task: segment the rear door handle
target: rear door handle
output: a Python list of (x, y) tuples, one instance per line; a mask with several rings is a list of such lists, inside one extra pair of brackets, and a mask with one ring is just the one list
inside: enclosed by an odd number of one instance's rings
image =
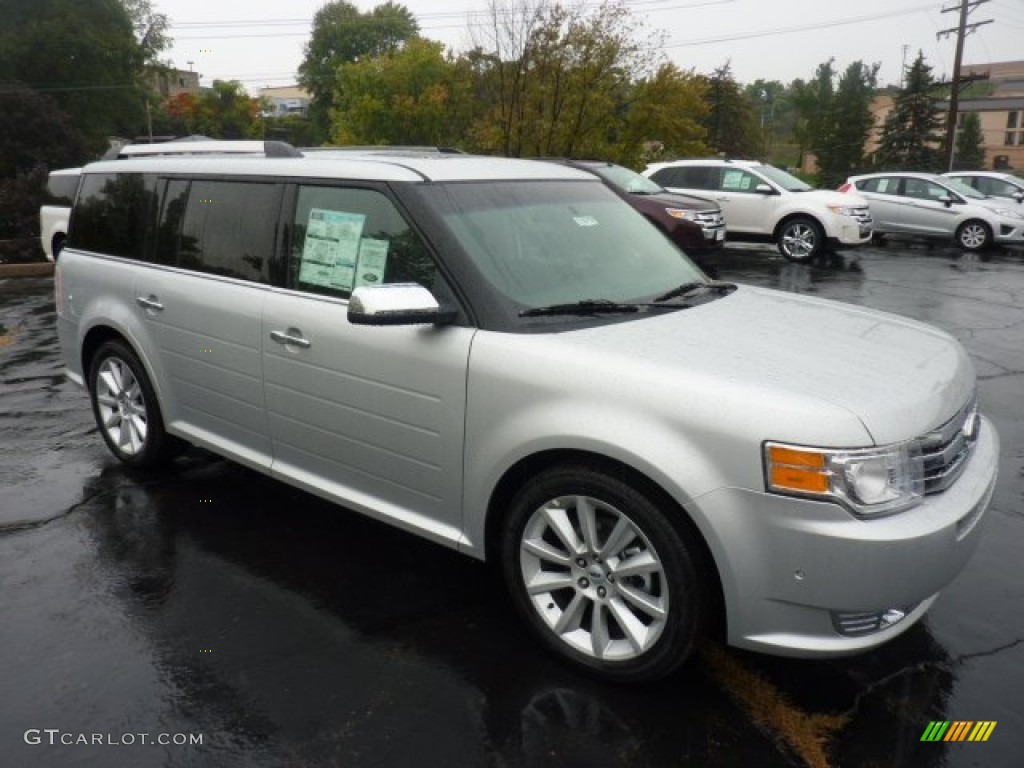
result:
[(296, 346), (302, 348), (308, 348), (312, 345), (309, 340), (301, 336), (301, 331), (294, 329), (289, 329), (289, 332), (273, 331), (270, 332), (270, 338), (279, 344)]
[(156, 296), (151, 294), (149, 297), (137, 297), (136, 301), (139, 306), (147, 310), (160, 311), (164, 310), (164, 305), (160, 302)]

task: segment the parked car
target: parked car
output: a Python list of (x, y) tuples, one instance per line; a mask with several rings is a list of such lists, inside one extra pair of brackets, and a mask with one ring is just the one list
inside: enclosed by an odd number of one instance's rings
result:
[(804, 262), (811, 260), (827, 247), (850, 247), (870, 242), (872, 221), (866, 201), (841, 195), (829, 190), (816, 190), (797, 178), (775, 167), (752, 161), (701, 159), (655, 163), (648, 166), (643, 174), (672, 192), (707, 196), (723, 207), (729, 239), (753, 242), (774, 242), (783, 256), (793, 261)]
[(889, 172), (852, 176), (840, 188), (841, 192), (854, 191), (869, 201), (874, 219), (875, 232), (881, 235), (894, 234), (953, 241), (967, 251), (983, 250), (994, 243), (1005, 244), (1024, 243), (1024, 210), (1005, 200), (989, 198), (960, 180), (927, 173)]
[(604, 161), (559, 159), (553, 160), (597, 175), (608, 186), (659, 228), (675, 243), (687, 253), (697, 254), (720, 250), (725, 242), (725, 222), (721, 207), (705, 198), (669, 192), (651, 179), (623, 166)]
[(982, 194), (991, 197), (1008, 198), (1020, 203), (1024, 203), (1024, 178), (1010, 173), (991, 171), (958, 171), (942, 174), (946, 177), (957, 179), (969, 185)]
[[(46, 257), (49, 261), (56, 261), (66, 240), (71, 207), (77, 190), (81, 168), (69, 168), (52, 171), (49, 175), (46, 201), (40, 209), (40, 243)], [(150, 144), (131, 144), (113, 148), (104, 159), (118, 159), (147, 156), (184, 155), (206, 154), (237, 155), (265, 154), (265, 141), (220, 141), (200, 137), (199, 141), (193, 138)]]
[(65, 242), (71, 208), (77, 189), (80, 177), (81, 168), (69, 168), (49, 172), (46, 199), (40, 209), (40, 243), (47, 259), (51, 261), (56, 261)]
[(453, 155), (320, 157), (163, 157), (103, 162), (85, 166), (55, 284), (58, 332), (69, 377), (87, 388), (100, 434), (115, 457), (131, 467), (156, 467), (190, 441), (282, 481), (498, 566), (521, 616), (552, 651), (607, 679), (635, 681), (664, 676), (686, 659), (705, 632), (719, 632), (735, 646), (783, 655), (832, 656), (870, 649), (900, 634), (920, 619), (976, 549), (996, 475), (999, 437), (977, 408), (975, 373), (966, 351), (950, 335), (909, 319), (819, 299), (711, 281), (635, 210), (588, 172), (544, 162)]

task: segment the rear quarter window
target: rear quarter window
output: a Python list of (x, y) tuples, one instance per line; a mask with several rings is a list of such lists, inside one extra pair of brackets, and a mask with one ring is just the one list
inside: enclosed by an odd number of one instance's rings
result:
[(55, 206), (71, 207), (81, 178), (80, 173), (65, 173), (51, 173), (48, 178), (44, 204)]
[(147, 223), (156, 203), (156, 181), (153, 175), (135, 173), (115, 174), (87, 174), (82, 177), (81, 188), (73, 212), (69, 229), (69, 245), (77, 249), (138, 260), (144, 258)]

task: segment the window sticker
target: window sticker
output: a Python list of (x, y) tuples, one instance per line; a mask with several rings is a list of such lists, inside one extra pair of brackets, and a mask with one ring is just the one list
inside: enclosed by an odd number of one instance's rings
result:
[(354, 285), (356, 263), (359, 251), (361, 233), (365, 222), (365, 215), (313, 208), (310, 212), (300, 266), (299, 280), (304, 283), (350, 292)]
[(577, 226), (582, 227), (594, 227), (599, 225), (598, 221), (595, 217), (586, 215), (572, 217)]
[(723, 174), (722, 186), (722, 190), (745, 191), (751, 188), (752, 177), (741, 170), (726, 169)]
[(378, 285), (383, 284), (390, 241), (371, 238), (362, 238), (360, 246), (355, 274), (354, 287)]

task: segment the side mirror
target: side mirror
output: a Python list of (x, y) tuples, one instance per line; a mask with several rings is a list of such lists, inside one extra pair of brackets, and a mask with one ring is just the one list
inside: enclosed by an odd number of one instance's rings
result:
[(347, 316), (350, 323), (358, 325), (406, 325), (443, 324), (452, 322), (457, 314), (453, 311), (443, 310), (429, 290), (416, 283), (397, 283), (372, 286), (362, 286), (355, 289), (350, 297)]
[(955, 200), (949, 195), (945, 195), (938, 198), (937, 197), (937, 201), (943, 203), (945, 207), (950, 208)]
[(760, 183), (754, 188), (754, 192), (761, 194), (768, 195), (772, 195), (776, 194), (775, 190), (769, 185), (764, 183)]
[(1012, 198), (1016, 200), (1019, 204), (1024, 204), (1024, 191), (1017, 191), (1012, 194)]

